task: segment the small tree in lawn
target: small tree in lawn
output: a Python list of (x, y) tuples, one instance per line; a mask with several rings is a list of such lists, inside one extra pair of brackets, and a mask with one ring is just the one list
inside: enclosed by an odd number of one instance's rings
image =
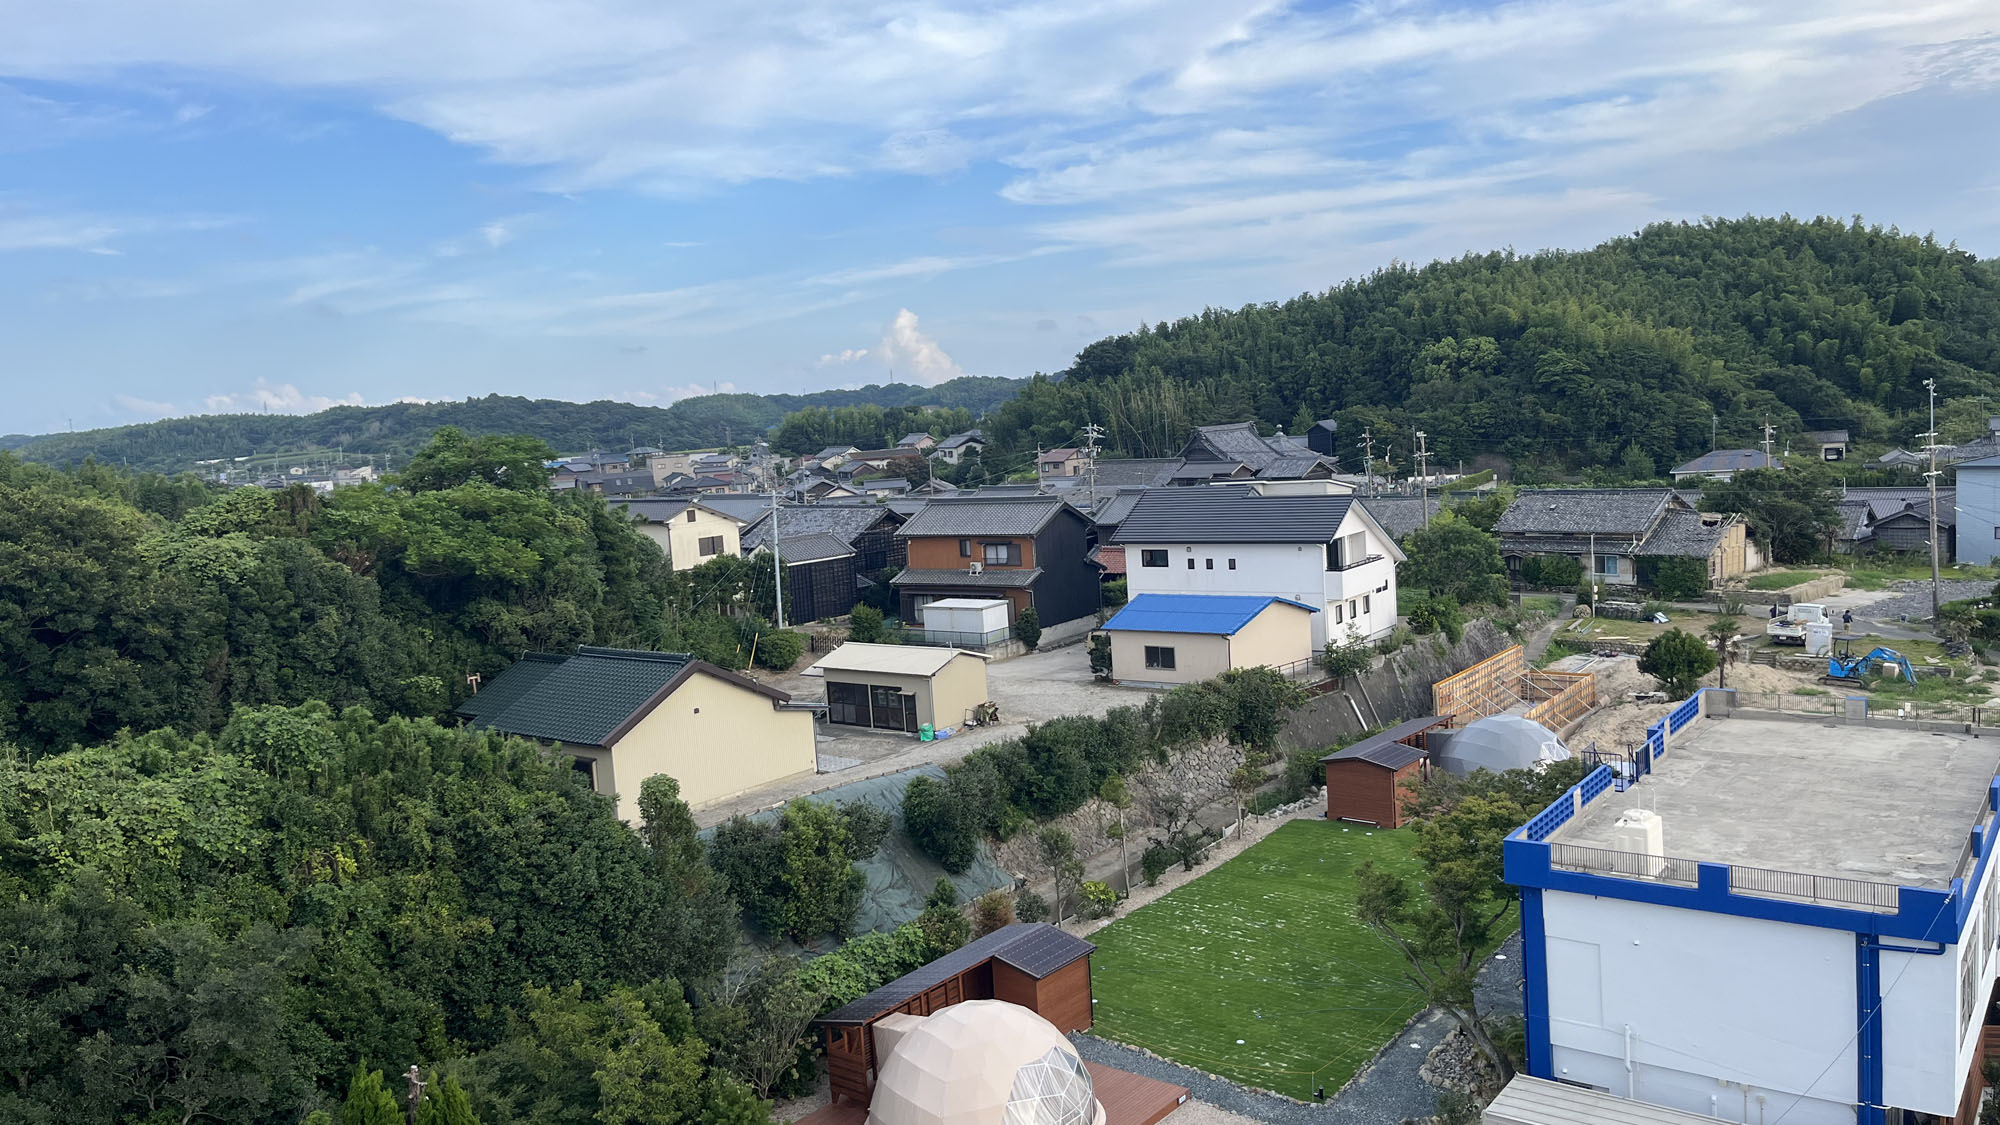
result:
[(1067, 916), (1068, 891), (1082, 878), (1083, 866), (1077, 859), (1074, 841), (1067, 831), (1052, 825), (1043, 827), (1038, 834), (1036, 840), (1039, 855), (1050, 874), (1054, 896), (1054, 918), (1057, 922)]
[(1654, 677), (1669, 695), (1677, 699), (1689, 697), (1699, 688), (1701, 678), (1716, 667), (1717, 654), (1703, 640), (1675, 627), (1655, 638), (1648, 646), (1638, 662), (1639, 671)]
[(1116, 811), (1116, 818), (1107, 833), (1118, 842), (1120, 862), (1120, 887), (1125, 893), (1130, 894), (1130, 873), (1127, 855), (1127, 834), (1124, 814), (1134, 805), (1128, 788), (1122, 776), (1114, 774), (1106, 778), (1100, 787), (1099, 798)]
[(1726, 687), (1726, 666), (1731, 658), (1730, 642), (1734, 639), (1738, 631), (1737, 622), (1732, 618), (1724, 617), (1713, 622), (1706, 628), (1706, 634), (1715, 647), (1717, 662), (1718, 687)]
[(1037, 612), (1032, 606), (1023, 610), (1017, 618), (1013, 626), (1013, 635), (1031, 652), (1036, 650), (1042, 634), (1042, 629)]

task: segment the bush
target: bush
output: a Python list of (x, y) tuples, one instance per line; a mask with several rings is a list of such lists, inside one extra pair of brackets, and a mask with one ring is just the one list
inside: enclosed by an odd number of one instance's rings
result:
[(1390, 633), (1376, 642), (1374, 648), (1377, 653), (1383, 655), (1393, 654), (1408, 643), (1413, 634), (1409, 627), (1399, 624), (1392, 629)]
[(1350, 629), (1347, 640), (1341, 643), (1330, 639), (1323, 648), (1319, 660), (1320, 665), (1332, 678), (1341, 679), (1368, 671), (1372, 664), (1373, 650), (1357, 633)]
[(1411, 606), (1407, 614), (1412, 631), (1418, 635), (1443, 634), (1451, 644), (1457, 644), (1463, 635), (1464, 621), (1459, 605), (1447, 595), (1424, 596)]
[(1532, 588), (1570, 590), (1583, 581), (1582, 565), (1576, 558), (1565, 555), (1533, 555), (1523, 559), (1520, 565), (1520, 574), (1523, 581)]
[(1101, 680), (1111, 679), (1113, 668), (1112, 644), (1109, 635), (1100, 633), (1092, 636), (1089, 645), (1089, 665), (1093, 676)]
[(973, 904), (973, 929), (975, 936), (984, 936), (1015, 922), (1014, 901), (1003, 891), (996, 890), (980, 896)]
[(1176, 860), (1174, 854), (1162, 845), (1155, 844), (1148, 847), (1142, 856), (1141, 873), (1147, 886), (1156, 886), (1160, 877)]
[(788, 671), (796, 664), (804, 653), (806, 645), (805, 637), (796, 632), (785, 630), (774, 630), (758, 634), (754, 650), (754, 663), (768, 670), (781, 672)]
[(850, 611), (849, 620), (848, 640), (861, 643), (879, 643), (883, 637), (884, 614), (880, 610), (868, 605), (857, 605)]
[(1709, 579), (1706, 559), (1685, 557), (1669, 557), (1658, 560), (1653, 566), (1650, 585), (1660, 597), (1670, 600), (1689, 600), (1698, 597), (1708, 589)]
[(902, 807), (905, 831), (920, 851), (940, 864), (949, 873), (962, 874), (969, 869), (977, 854), (979, 826), (973, 822), (969, 808), (958, 799), (949, 780), (941, 782), (931, 777), (921, 775), (911, 779), (905, 791)]
[(1032, 606), (1020, 612), (1013, 626), (1013, 635), (1031, 652), (1037, 649), (1042, 632), (1038, 613)]
[(1050, 908), (1045, 899), (1031, 891), (1023, 890), (1017, 896), (1014, 909), (1015, 917), (1021, 922), (1043, 922), (1049, 920)]
[(1106, 608), (1116, 608), (1125, 605), (1129, 599), (1128, 590), (1128, 579), (1120, 578), (1104, 582), (1102, 586), (1103, 603)]
[(1108, 917), (1115, 912), (1118, 901), (1118, 894), (1107, 882), (1092, 880), (1083, 882), (1080, 889), (1082, 904), (1081, 911), (1085, 917), (1093, 919)]
[(1705, 641), (1678, 628), (1674, 628), (1654, 639), (1647, 647), (1637, 664), (1640, 671), (1654, 677), (1671, 697), (1678, 699), (1692, 695), (1698, 689), (1701, 678), (1714, 669), (1718, 655)]

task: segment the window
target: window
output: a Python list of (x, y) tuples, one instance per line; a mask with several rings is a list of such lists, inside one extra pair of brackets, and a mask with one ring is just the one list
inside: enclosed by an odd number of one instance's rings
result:
[(1372, 613), (1372, 608), (1371, 601), (1372, 595), (1364, 595), (1361, 599), (1361, 607), (1364, 614)]
[(724, 537), (718, 536), (701, 537), (698, 541), (698, 550), (700, 555), (704, 557), (719, 555), (723, 552)]
[(687, 522), (697, 522), (698, 512), (694, 507), (690, 506), (686, 511), (686, 518)]
[[(1142, 549), (1141, 554), (1141, 566), (1148, 568), (1163, 568), (1168, 566), (1168, 552), (1164, 549)], [(1996, 538), (2000, 538), (2000, 529), (1996, 529)]]
[(1237, 560), (1231, 557), (1228, 561), (1228, 569), (1233, 570), (1237, 569)]
[(1152, 669), (1164, 669), (1171, 670), (1175, 668), (1175, 648), (1168, 646), (1149, 646), (1144, 646), (1144, 657), (1145, 667)]
[(1205, 568), (1209, 570), (1213, 570), (1213, 558), (1209, 558), (1205, 560)]
[(971, 541), (968, 539), (958, 539), (958, 549), (960, 557), (965, 558), (971, 557)]
[(1326, 544), (1325, 549), (1325, 570), (1330, 571), (1336, 571), (1341, 569), (1339, 540), (1335, 540)]
[(1343, 607), (1337, 603), (1335, 607), (1336, 613), (1335, 620), (1337, 624), (1344, 622)]
[(1021, 552), (1018, 544), (1009, 542), (982, 543), (983, 560), (986, 565), (1005, 566), (1018, 566), (1021, 562)]
[(1349, 619), (1358, 619), (1358, 615), (1356, 611), (1356, 602), (1353, 600), (1349, 600), (1346, 605), (1347, 615)]
[(1195, 560), (1191, 557), (1187, 559), (1187, 569), (1191, 570), (1195, 570)]
[(1615, 555), (1601, 559), (1602, 574), (1608, 576), (1617, 576), (1619, 572), (1619, 559)]

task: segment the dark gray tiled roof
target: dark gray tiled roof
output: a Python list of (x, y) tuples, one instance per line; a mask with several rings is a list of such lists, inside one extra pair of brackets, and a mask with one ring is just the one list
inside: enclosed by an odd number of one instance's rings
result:
[(1860, 541), (1869, 537), (1868, 526), (1870, 515), (1870, 505), (1868, 501), (1859, 499), (1844, 499), (1836, 503), (1836, 509), (1842, 526), (1836, 534), (1836, 539), (1843, 541)]
[(891, 581), (891, 585), (899, 587), (943, 587), (1028, 588), (1042, 575), (1041, 567), (1031, 568), (988, 568), (979, 573), (958, 570), (906, 568), (898, 572)]
[(685, 497), (668, 497), (652, 498), (636, 497), (607, 501), (609, 507), (652, 523), (669, 522), (695, 503), (694, 499)]
[(1000, 961), (1035, 979), (1042, 979), (1094, 952), (1095, 945), (1049, 924), (1017, 922), (973, 941), (819, 1018), (818, 1023), (842, 1025), (864, 1024), (940, 984), (990, 961)]
[(1144, 493), (1135, 491), (1134, 492), (1121, 492), (1102, 500), (1093, 516), (1100, 527), (1115, 527), (1123, 522)]
[[(1425, 525), (1426, 504), (1423, 498), (1414, 496), (1396, 496), (1392, 497), (1360, 497), (1361, 505), (1391, 537), (1399, 540)], [(1444, 507), (1444, 497), (1434, 496), (1428, 500), (1429, 515), (1435, 516)]]
[(950, 497), (931, 500), (895, 534), (902, 537), (995, 535), (1000, 536), (1031, 536), (1037, 534), (1067, 506), (1062, 499), (1043, 497), (1005, 497), (974, 496), (969, 498)]
[(540, 740), (603, 747), (612, 734), (650, 702), (693, 660), (692, 655), (584, 648), (550, 668), (545, 660), (523, 661), (503, 672), (487, 690), (513, 690), (506, 680), (520, 669), (537, 680), (502, 710), (472, 716), (477, 727)]
[(1275, 480), (1300, 479), (1316, 471), (1331, 471), (1333, 466), (1319, 455), (1309, 452), (1292, 452), (1280, 454), (1258, 470), (1257, 474), (1260, 479)]
[(1806, 432), (1805, 437), (1816, 444), (1846, 444), (1849, 440), (1849, 432), (1843, 428), (1838, 430), (1814, 431)]
[(787, 530), (779, 540), (779, 555), (786, 563), (799, 564), (820, 561), (852, 555), (856, 552), (851, 545), (837, 536), (822, 533), (792, 534)]
[(770, 507), (769, 497), (750, 495), (711, 494), (700, 501), (703, 506), (722, 513), (747, 525), (768, 514)]
[(1672, 469), (1673, 473), (1700, 473), (1737, 472), (1764, 468), (1781, 467), (1779, 463), (1761, 450), (1742, 449), (1711, 451)]
[(1724, 523), (1705, 524), (1702, 513), (1679, 508), (1670, 508), (1663, 512), (1658, 524), (1640, 545), (1635, 554), (1650, 557), (1668, 556), (1706, 558), (1712, 553), (1723, 533)]
[(1172, 474), (1183, 463), (1177, 458), (1153, 459), (1101, 459), (1097, 462), (1094, 473), (1096, 485), (1100, 488), (1115, 487), (1147, 487), (1165, 484)]
[(1522, 492), (1495, 523), (1494, 534), (1607, 535), (1638, 536), (1647, 533), (1666, 506), (1674, 491), (1664, 488), (1650, 489), (1608, 489), (1538, 490)]
[[(787, 541), (798, 535), (817, 534), (830, 535), (851, 546), (858, 537), (885, 520), (894, 525), (900, 518), (886, 506), (873, 504), (828, 504), (786, 506), (780, 513), (778, 525)], [(768, 540), (771, 522), (767, 505), (763, 514), (742, 536), (743, 548), (747, 553), (762, 548)]]
[(938, 449), (953, 449), (973, 443), (984, 444), (985, 440), (980, 430), (976, 429), (950, 435), (939, 443)]
[(1320, 762), (1360, 760), (1391, 770), (1399, 769), (1423, 758), (1426, 751), (1399, 741), (1447, 722), (1450, 716), (1428, 716), (1409, 720), (1321, 758)]
[(1195, 487), (1174, 487), (1148, 490), (1112, 536), (1115, 543), (1326, 543), (1332, 541), (1352, 504), (1351, 496), (1260, 496), (1244, 484)]

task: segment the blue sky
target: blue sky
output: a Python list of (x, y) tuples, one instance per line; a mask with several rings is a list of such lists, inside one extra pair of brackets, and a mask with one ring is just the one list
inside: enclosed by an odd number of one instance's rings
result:
[(38, 432), (192, 413), (503, 394), (663, 403), (716, 387), (766, 392), (1060, 369), (1083, 343), (1142, 322), (1318, 290), (1380, 265), (1496, 248), (1584, 247), (1657, 219), (1757, 213), (1856, 214), (2000, 254), (2000, 8), (1985, 0), (1441, 4), (1095, 0), (685, 5), (611, 0), (355, 0), (335, 5), (0, 0), (0, 358), (7, 388), (0, 432)]

